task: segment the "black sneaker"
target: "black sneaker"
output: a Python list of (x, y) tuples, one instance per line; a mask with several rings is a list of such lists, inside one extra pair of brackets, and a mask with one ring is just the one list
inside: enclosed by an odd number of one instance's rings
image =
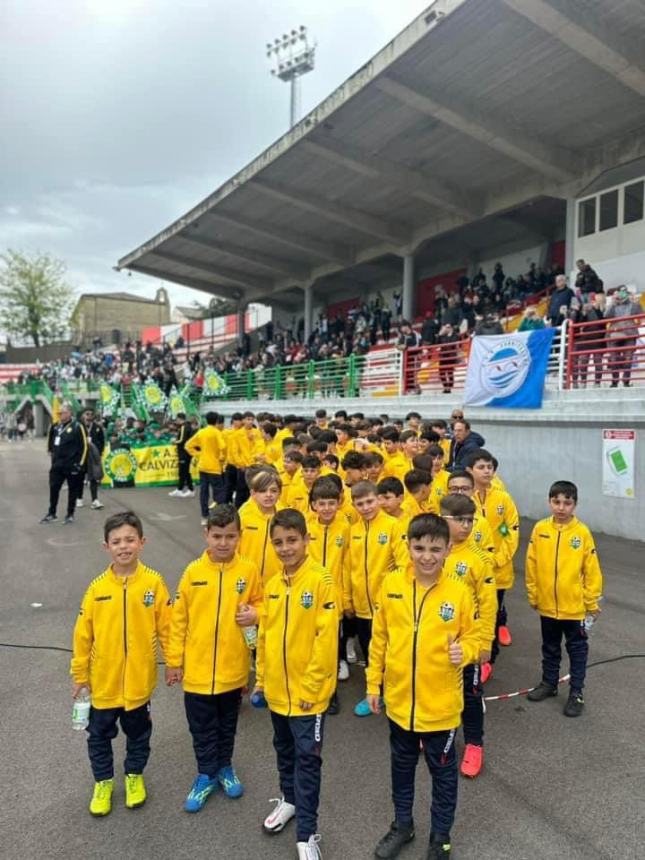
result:
[(340, 705), (337, 693), (335, 691), (330, 700), (327, 712), (330, 715), (337, 715), (340, 710)]
[(48, 514), (42, 518), (39, 522), (42, 524), (53, 522), (57, 520), (57, 515)]
[(584, 708), (584, 699), (582, 693), (577, 693), (571, 692), (563, 710), (563, 714), (568, 717), (577, 717), (581, 715)]
[(528, 693), (527, 699), (534, 702), (539, 702), (551, 697), (557, 696), (558, 692), (558, 688), (545, 683), (542, 680), (535, 688)]
[(451, 854), (451, 843), (443, 843), (431, 842), (429, 845), (428, 852), (426, 856), (426, 860), (447, 860)]
[(72, 524), (76, 521), (75, 520), (74, 516), (66, 516), (64, 519), (63, 524), (65, 525)]
[(397, 857), (404, 845), (414, 840), (415, 834), (413, 822), (406, 826), (395, 821), (391, 824), (390, 831), (380, 840), (375, 849), (374, 854), (380, 860), (390, 860)]

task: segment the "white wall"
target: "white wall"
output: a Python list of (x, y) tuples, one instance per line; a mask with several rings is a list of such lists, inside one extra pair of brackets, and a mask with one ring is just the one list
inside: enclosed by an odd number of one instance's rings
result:
[(491, 280), (494, 269), (496, 263), (501, 261), (504, 272), (507, 277), (514, 277), (520, 274), (526, 274), (529, 270), (531, 263), (535, 263), (539, 267), (541, 263), (542, 245), (535, 245), (516, 252), (494, 257), (484, 260), (477, 264), (477, 268), (481, 268), (487, 276), (487, 281), (490, 286)]

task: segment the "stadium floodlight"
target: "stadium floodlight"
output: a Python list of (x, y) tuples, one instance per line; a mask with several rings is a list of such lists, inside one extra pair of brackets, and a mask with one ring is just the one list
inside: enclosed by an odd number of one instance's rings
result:
[(290, 127), (294, 126), (297, 121), (299, 110), (299, 77), (314, 69), (316, 42), (310, 43), (308, 39), (306, 26), (301, 25), (297, 30), (293, 29), (287, 34), (283, 34), (282, 38), (276, 38), (273, 43), (268, 42), (266, 46), (266, 55), (273, 63), (271, 74), (283, 81), (290, 83)]

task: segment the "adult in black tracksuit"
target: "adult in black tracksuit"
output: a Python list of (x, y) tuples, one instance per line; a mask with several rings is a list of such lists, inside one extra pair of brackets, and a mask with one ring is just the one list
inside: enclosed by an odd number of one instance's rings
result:
[(70, 405), (65, 403), (61, 406), (59, 422), (51, 426), (48, 438), (48, 451), (51, 457), (51, 466), (49, 476), (50, 497), (48, 514), (40, 521), (46, 523), (57, 520), (57, 507), (61, 488), (66, 481), (68, 485), (68, 495), (67, 514), (64, 520), (65, 524), (72, 523), (81, 480), (88, 453), (87, 435), (81, 423), (72, 420), (72, 411)]
[(190, 424), (186, 420), (186, 415), (180, 412), (177, 416), (178, 428), (178, 433), (176, 441), (178, 460), (178, 493), (187, 490), (193, 493), (194, 489), (192, 478), (190, 471), (191, 455), (185, 450), (185, 445), (188, 440), (193, 434), (193, 430)]
[[(101, 458), (105, 447), (105, 434), (103, 428), (100, 423), (96, 421), (95, 414), (93, 409), (86, 409), (82, 415), (82, 422), (87, 434), (88, 442), (95, 446), (96, 450)], [(87, 457), (80, 483), (77, 507), (82, 505), (85, 477), (89, 475), (89, 482), (91, 498), (94, 507), (104, 507), (98, 501), (98, 489), (99, 481), (92, 477), (90, 466), (91, 456)]]

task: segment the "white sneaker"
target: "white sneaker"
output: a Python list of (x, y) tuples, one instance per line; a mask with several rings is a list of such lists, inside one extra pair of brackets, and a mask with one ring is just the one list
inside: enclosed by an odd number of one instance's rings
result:
[(180, 489), (176, 489), (170, 492), (167, 494), (171, 497), (176, 497), (174, 498), (182, 497), (183, 495), (183, 491), (178, 490)]
[(193, 490), (189, 490), (187, 489), (180, 493), (181, 496), (185, 498), (194, 498), (195, 496), (195, 491)]
[(337, 675), (339, 681), (345, 681), (349, 679), (349, 667), (347, 661), (341, 659), (339, 662), (338, 673), (338, 677)]
[(269, 800), (277, 805), (269, 816), (265, 819), (263, 824), (264, 830), (270, 833), (277, 833), (282, 831), (286, 825), (295, 815), (296, 810), (294, 805), (286, 802), (283, 797)]
[(79, 499), (76, 500), (76, 508), (83, 508), (84, 506), (83, 500), (79, 498)]
[(346, 645), (347, 661), (349, 664), (353, 664), (357, 662), (357, 657), (354, 637), (348, 639)]
[(322, 855), (318, 846), (321, 839), (320, 834), (315, 834), (309, 837), (308, 842), (297, 842), (298, 860), (322, 860)]
[(208, 523), (208, 518), (203, 518), (202, 516), (201, 521), (201, 526), (206, 526)]
[(97, 510), (102, 509), (104, 506), (102, 502), (101, 503), (99, 499), (97, 499), (92, 502), (91, 507), (92, 509)]

